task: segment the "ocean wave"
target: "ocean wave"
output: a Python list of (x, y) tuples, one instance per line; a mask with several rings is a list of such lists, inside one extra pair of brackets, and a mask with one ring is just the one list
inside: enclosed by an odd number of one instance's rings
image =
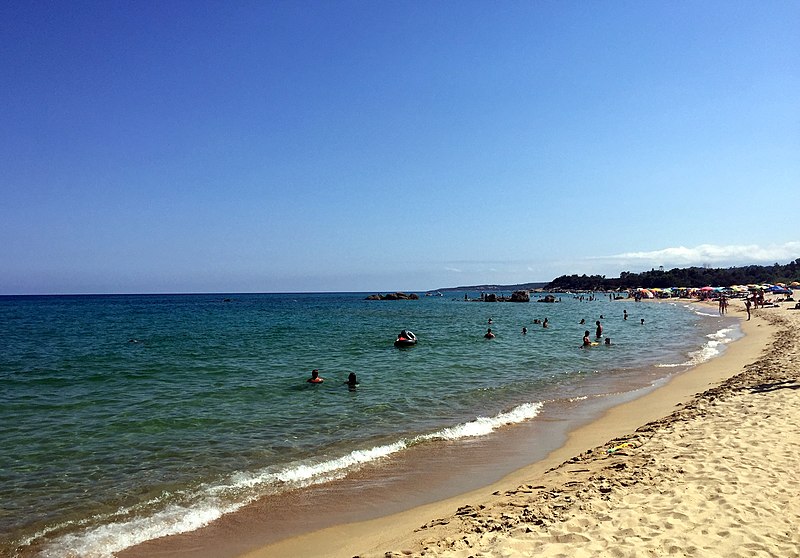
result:
[[(123, 508), (104, 516), (95, 516), (92, 520), (103, 524), (74, 533), (64, 534), (47, 543), (40, 554), (41, 558), (113, 558), (114, 554), (132, 546), (157, 538), (196, 530), (227, 514), (231, 513), (278, 488), (295, 489), (331, 481), (345, 476), (362, 465), (383, 459), (416, 444), (439, 440), (454, 440), (487, 435), (504, 426), (523, 422), (537, 417), (544, 403), (535, 402), (521, 405), (492, 417), (478, 417), (472, 421), (388, 444), (366, 449), (355, 450), (341, 457), (314, 463), (304, 462), (292, 464), (277, 471), (271, 468), (253, 472), (237, 472), (221, 483), (201, 486), (195, 491), (182, 494), (183, 503), (172, 503), (153, 512), (143, 513), (165, 499), (165, 495), (136, 506)], [(43, 530), (25, 541), (25, 547), (48, 534)], [(73, 528), (87, 524), (85, 520), (72, 524)], [(67, 523), (60, 528), (70, 528)]]
[(473, 421), (450, 428), (446, 428), (434, 433), (418, 436), (415, 440), (419, 441), (434, 440), (455, 440), (468, 437), (486, 436), (500, 427), (529, 420), (538, 415), (544, 403), (537, 402), (523, 404), (505, 413), (501, 413), (493, 417), (479, 417)]
[(695, 314), (700, 316), (713, 317), (719, 317), (719, 313), (713, 313), (708, 309), (703, 307), (699, 307), (695, 305), (687, 304), (683, 306), (691, 311)]
[(734, 328), (723, 328), (715, 332), (706, 335), (707, 340), (698, 350), (688, 353), (689, 360), (681, 363), (661, 364), (656, 366), (662, 368), (683, 367), (694, 366), (707, 361), (719, 355), (722, 351), (725, 345), (733, 341), (732, 333), (734, 332)]

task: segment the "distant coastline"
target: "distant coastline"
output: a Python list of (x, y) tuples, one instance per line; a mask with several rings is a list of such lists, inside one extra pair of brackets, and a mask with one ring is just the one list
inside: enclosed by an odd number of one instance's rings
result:
[(425, 291), (430, 293), (439, 292), (477, 291), (503, 291), (526, 290), (540, 290), (550, 283), (546, 281), (544, 282), (534, 282), (506, 285), (499, 285), (489, 284), (453, 287), (442, 288)]

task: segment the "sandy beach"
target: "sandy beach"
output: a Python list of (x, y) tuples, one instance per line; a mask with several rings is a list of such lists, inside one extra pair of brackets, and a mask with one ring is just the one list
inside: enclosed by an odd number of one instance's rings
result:
[[(721, 356), (676, 377), (662, 387), (638, 399), (613, 408), (600, 419), (573, 432), (565, 445), (543, 459), (484, 489), (375, 520), (336, 526), (276, 543), (244, 555), (248, 558), (291, 556), (445, 556), (449, 557), (566, 556), (800, 556), (800, 483), (796, 475), (800, 458), (800, 311), (793, 311), (785, 306), (755, 310), (752, 320), (742, 322), (745, 338), (731, 345)], [(743, 308), (734, 304), (729, 311), (744, 316)]]

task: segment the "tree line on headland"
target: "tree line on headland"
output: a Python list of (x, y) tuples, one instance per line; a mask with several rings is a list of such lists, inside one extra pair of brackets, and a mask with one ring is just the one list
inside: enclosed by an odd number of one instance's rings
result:
[(706, 286), (728, 286), (735, 285), (788, 283), (800, 281), (800, 258), (785, 265), (776, 264), (769, 266), (750, 265), (741, 267), (715, 268), (700, 267), (676, 268), (666, 271), (662, 269), (653, 269), (641, 273), (621, 272), (619, 278), (609, 278), (599, 275), (563, 275), (553, 280), (543, 288), (547, 291), (561, 291), (592, 290), (597, 291), (642, 288), (654, 288), (677, 287), (700, 288)]

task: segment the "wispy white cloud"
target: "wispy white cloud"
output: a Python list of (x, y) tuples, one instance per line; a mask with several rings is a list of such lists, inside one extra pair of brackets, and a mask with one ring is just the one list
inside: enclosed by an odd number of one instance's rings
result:
[(637, 265), (673, 267), (700, 265), (711, 265), (720, 266), (749, 264), (780, 263), (785, 263), (800, 257), (800, 241), (790, 241), (784, 243), (767, 246), (751, 245), (722, 245), (704, 244), (694, 247), (671, 247), (652, 251), (628, 252), (596, 258), (610, 263), (615, 262), (619, 265)]

